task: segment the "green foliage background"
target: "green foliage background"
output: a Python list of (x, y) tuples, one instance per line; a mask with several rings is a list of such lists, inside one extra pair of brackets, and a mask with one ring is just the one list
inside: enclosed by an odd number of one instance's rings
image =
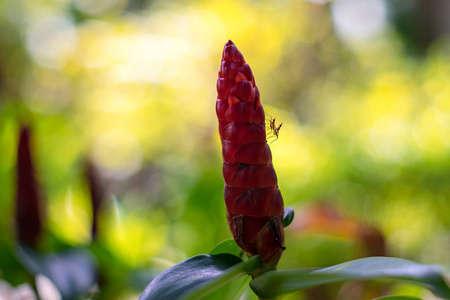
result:
[[(448, 36), (439, 30), (428, 40), (415, 36), (428, 25), (415, 18), (416, 30), (409, 28), (403, 14), (418, 11), (416, 0), (405, 9), (404, 1), (367, 1), (384, 4), (380, 17), (383, 26), (356, 39), (338, 25), (339, 2), (286, 0), (280, 1), (154, 1), (122, 0), (100, 1), (0, 1), (0, 191), (0, 250), (0, 276), (14, 285), (29, 280), (13, 257), (13, 210), (17, 138), (20, 122), (29, 122), (33, 129), (34, 155), (46, 205), (46, 227), (48, 236), (74, 246), (90, 244), (91, 205), (83, 168), (85, 158), (91, 158), (101, 172), (109, 197), (102, 207), (99, 234), (100, 254), (107, 263), (112, 283), (106, 287), (115, 291), (117, 299), (135, 299), (152, 276), (172, 264), (199, 253), (207, 253), (219, 242), (230, 237), (222, 195), (221, 152), (215, 113), (216, 81), (223, 46), (228, 39), (233, 40), (252, 68), (266, 113), (283, 123), (279, 139), (271, 145), (274, 164), (286, 206), (294, 206), (298, 217), (286, 231), (286, 251), (280, 263), (280, 269), (299, 267), (323, 267), (366, 255), (351, 228), (341, 225), (335, 232), (307, 230), (301, 224), (301, 209), (319, 201), (331, 202), (351, 224), (369, 224), (382, 232), (388, 247), (388, 254), (425, 263), (439, 264), (449, 271), (450, 211), (450, 153), (450, 60)], [(397, 284), (398, 289), (412, 296), (424, 295), (425, 290)]]

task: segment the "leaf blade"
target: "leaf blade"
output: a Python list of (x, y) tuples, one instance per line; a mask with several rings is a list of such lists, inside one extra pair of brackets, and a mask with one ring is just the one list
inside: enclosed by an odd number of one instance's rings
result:
[(209, 253), (211, 255), (221, 254), (224, 253), (232, 254), (236, 256), (240, 257), (243, 251), (236, 243), (233, 238), (231, 238), (223, 241), (216, 245)]
[(227, 271), (231, 267), (242, 262), (240, 258), (230, 254), (208, 255), (204, 254), (192, 257), (175, 265), (158, 275), (146, 288), (139, 298), (139, 300), (160, 299), (165, 299), (172, 300), (181, 299), (194, 289), (210, 281), (219, 277)]
[(443, 277), (438, 266), (430, 265), (423, 265), (404, 259), (388, 257), (370, 257), (351, 261), (330, 267), (311, 271), (305, 271), (305, 269), (276, 271), (267, 272), (251, 281), (250, 285), (256, 294), (266, 298), (272, 298), (305, 288), (324, 284), (334, 282), (359, 279), (396, 279), (408, 281), (416, 284), (424, 286), (434, 292), (437, 296), (450, 299), (450, 290)]
[(423, 300), (420, 298), (409, 296), (397, 295), (395, 296), (389, 296), (379, 297), (371, 300)]
[(248, 274), (260, 268), (262, 263), (258, 255), (253, 257), (234, 266), (229, 269), (223, 274), (217, 278), (212, 280), (197, 288), (188, 294), (183, 300), (192, 300), (201, 299), (217, 289), (230, 282), (235, 279)]

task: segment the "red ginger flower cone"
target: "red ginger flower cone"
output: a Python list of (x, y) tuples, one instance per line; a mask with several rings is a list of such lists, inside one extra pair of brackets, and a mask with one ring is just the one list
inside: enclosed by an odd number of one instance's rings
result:
[(236, 243), (250, 256), (260, 255), (263, 262), (263, 269), (274, 269), (284, 251), (284, 234), (282, 222), (283, 216), (283, 200), (277, 184), (277, 178), (272, 163), (271, 151), (266, 140), (265, 114), (260, 101), (260, 95), (250, 68), (237, 48), (232, 41), (228, 41), (224, 47), (217, 85), (218, 97), (216, 104), (216, 111), (219, 123), (219, 132), (222, 143), (223, 165), (223, 174), (225, 183), (224, 196), (226, 204), (228, 223)]

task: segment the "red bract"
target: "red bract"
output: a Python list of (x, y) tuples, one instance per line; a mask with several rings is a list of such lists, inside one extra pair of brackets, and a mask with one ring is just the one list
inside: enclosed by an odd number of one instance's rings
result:
[(29, 246), (36, 247), (38, 241), (42, 231), (40, 199), (38, 189), (38, 184), (35, 176), (34, 169), (30, 147), (30, 130), (28, 126), (24, 126), (21, 130), (19, 138), (17, 162), (17, 183), (15, 221), (16, 233), (18, 241)]
[(228, 224), (236, 242), (249, 256), (260, 255), (264, 265), (262, 269), (270, 269), (275, 267), (279, 260), (284, 249), (284, 233), (282, 224), (283, 212), (283, 200), (277, 184), (277, 178), (272, 163), (271, 151), (266, 141), (265, 114), (260, 101), (260, 95), (251, 70), (241, 53), (232, 41), (228, 41), (224, 48), (217, 84), (218, 98), (216, 102), (216, 111), (219, 123), (219, 132), (222, 143), (223, 165), (223, 174), (225, 182), (224, 194), (227, 210)]

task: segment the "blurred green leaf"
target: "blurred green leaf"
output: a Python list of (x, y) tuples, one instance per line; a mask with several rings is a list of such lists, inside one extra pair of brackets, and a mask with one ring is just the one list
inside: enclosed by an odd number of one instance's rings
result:
[(236, 256), (240, 257), (242, 253), (242, 249), (237, 245), (233, 238), (232, 238), (225, 240), (216, 245), (208, 254), (213, 255), (225, 253), (232, 254)]
[(404, 296), (398, 295), (400, 296), (390, 296), (380, 297), (372, 299), (373, 300), (423, 300), (420, 298), (408, 296)]
[(250, 285), (256, 294), (265, 298), (272, 298), (298, 290), (327, 283), (359, 279), (396, 279), (403, 280), (426, 287), (432, 291), (438, 296), (446, 299), (450, 299), (450, 289), (446, 283), (438, 266), (428, 265), (424, 265), (403, 259), (387, 257), (370, 257), (351, 261), (330, 267), (311, 271), (305, 271), (305, 269), (274, 271), (267, 272), (251, 281)]
[(97, 266), (94, 257), (85, 249), (80, 248), (72, 249), (62, 252), (45, 254), (37, 252), (27, 247), (18, 245), (18, 258), (31, 274), (35, 275), (42, 274), (52, 281), (60, 293), (63, 299), (76, 299), (81, 296), (86, 295), (96, 282), (97, 274)]

